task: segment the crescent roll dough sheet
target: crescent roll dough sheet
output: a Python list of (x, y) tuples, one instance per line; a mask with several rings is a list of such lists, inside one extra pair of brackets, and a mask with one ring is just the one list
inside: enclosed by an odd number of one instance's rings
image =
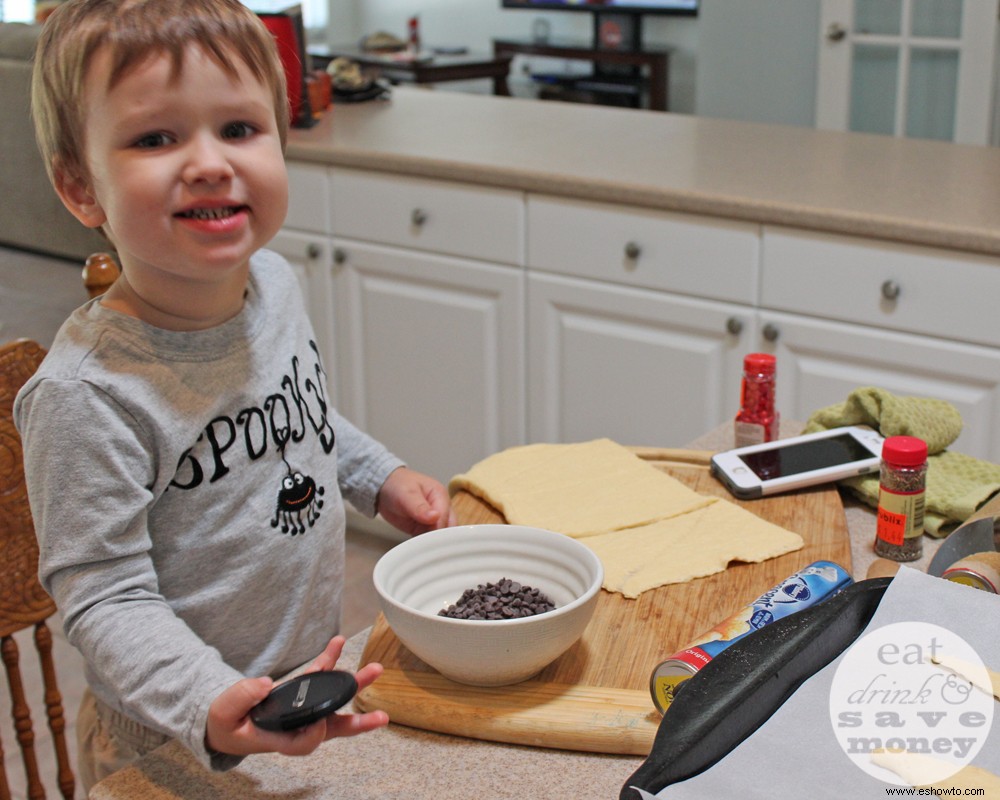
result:
[(700, 495), (671, 476), (645, 462), (629, 450), (606, 438), (577, 444), (537, 444), (511, 448), (486, 458), (449, 482), (452, 494), (463, 489), (481, 498), (503, 514), (508, 523), (541, 527), (579, 538), (601, 558), (605, 571), (604, 588), (631, 599), (644, 591), (671, 583), (684, 582), (724, 570), (731, 561), (758, 562), (802, 548), (802, 537), (722, 499)]
[(601, 558), (605, 571), (603, 588), (634, 599), (644, 591), (668, 584), (684, 582), (725, 570), (731, 561), (758, 562), (800, 549), (805, 544), (799, 535), (766, 521), (734, 504), (721, 500), (703, 508), (637, 528), (613, 532), (582, 540)]
[(449, 488), (452, 494), (463, 489), (484, 500), (501, 512), (508, 523), (534, 526), (556, 531), (577, 538), (638, 526), (683, 514), (715, 503), (715, 499), (699, 495), (674, 478), (646, 463), (624, 447), (607, 438), (576, 444), (536, 444), (510, 448), (485, 459), (451, 480)]

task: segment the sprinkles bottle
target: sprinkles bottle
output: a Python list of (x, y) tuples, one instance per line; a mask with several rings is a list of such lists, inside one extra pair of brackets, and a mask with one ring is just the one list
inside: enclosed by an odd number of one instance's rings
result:
[(741, 390), (741, 408), (735, 419), (734, 427), (736, 447), (772, 441), (778, 438), (779, 415), (775, 409), (775, 382), (776, 360), (774, 355), (762, 353), (751, 353), (744, 357), (744, 369)]

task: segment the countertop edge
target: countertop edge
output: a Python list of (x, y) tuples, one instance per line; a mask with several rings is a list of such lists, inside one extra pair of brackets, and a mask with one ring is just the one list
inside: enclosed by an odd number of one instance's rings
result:
[(441, 159), (330, 147), (290, 141), (286, 152), (287, 160), (454, 182), (541, 194), (579, 200), (628, 205), (655, 210), (702, 215), (755, 224), (783, 226), (827, 233), (885, 240), (906, 244), (935, 247), (991, 256), (1000, 256), (1000, 228), (994, 233), (975, 228), (964, 228), (896, 217), (879, 216), (789, 203), (767, 202), (752, 198), (666, 189), (640, 188), (609, 180), (578, 179), (562, 174), (552, 174), (510, 167), (498, 168)]

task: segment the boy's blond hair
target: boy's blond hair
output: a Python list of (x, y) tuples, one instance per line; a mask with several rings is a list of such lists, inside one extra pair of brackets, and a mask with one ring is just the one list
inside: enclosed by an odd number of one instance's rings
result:
[(256, 15), (236, 0), (69, 0), (58, 7), (45, 22), (37, 45), (32, 84), (32, 108), (38, 144), (51, 179), (56, 162), (69, 174), (84, 178), (88, 175), (84, 155), (84, 125), (83, 90), (86, 73), (95, 52), (105, 45), (111, 48), (112, 65), (108, 89), (114, 86), (128, 71), (152, 56), (167, 54), (172, 59), (174, 76), (182, 70), (185, 48), (192, 43), (198, 44), (230, 74), (237, 74), (233, 56), (240, 58), (257, 78), (272, 91), (278, 129), (284, 146), (290, 121), (284, 73), (273, 38)]

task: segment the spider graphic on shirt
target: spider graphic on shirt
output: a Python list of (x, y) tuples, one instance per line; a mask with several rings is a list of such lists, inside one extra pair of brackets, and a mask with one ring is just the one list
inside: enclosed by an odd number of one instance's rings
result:
[(271, 521), (271, 526), (277, 528), (280, 524), (282, 533), (294, 535), (305, 533), (307, 529), (313, 527), (320, 516), (320, 510), (323, 505), (324, 488), (317, 485), (313, 478), (298, 471), (293, 471), (285, 461), (288, 470), (277, 496), (275, 514)]

